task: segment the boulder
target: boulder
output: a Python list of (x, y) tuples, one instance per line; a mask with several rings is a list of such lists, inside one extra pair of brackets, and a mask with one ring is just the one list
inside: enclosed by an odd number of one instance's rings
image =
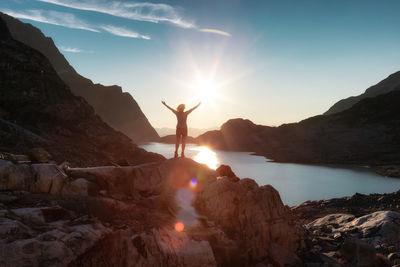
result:
[(20, 165), (13, 164), (12, 162), (4, 160), (0, 160), (0, 190), (27, 190), (35, 182), (34, 178), (33, 171), (30, 166), (24, 164)]
[[(208, 185), (198, 196), (195, 202), (195, 206), (201, 215), (205, 216), (210, 220), (215, 222), (216, 226), (226, 233), (229, 238), (235, 241), (240, 251), (234, 249), (229, 251), (232, 262), (234, 261), (248, 264), (252, 263), (255, 264), (260, 262), (270, 255), (270, 245), (273, 243), (289, 251), (294, 252), (298, 247), (299, 236), (293, 221), (290, 215), (288, 208), (284, 206), (277, 191), (269, 185), (259, 187), (254, 180), (248, 179), (242, 179), (238, 182), (231, 181), (229, 178), (223, 177)], [(211, 244), (218, 247), (218, 244)]]
[(234, 177), (236, 177), (235, 173), (232, 170), (230, 166), (226, 165), (220, 165), (216, 170), (219, 176)]
[(45, 193), (56, 194), (60, 194), (62, 188), (66, 182), (67, 175), (63, 172), (54, 164), (32, 164), (32, 168), (35, 173), (36, 181), (33, 186), (31, 192)]
[(346, 224), (339, 231), (347, 231), (356, 229), (359, 234), (361, 238), (374, 247), (378, 247), (384, 244), (388, 247), (393, 245), (397, 251), (400, 251), (400, 213), (392, 211), (378, 211), (373, 213), (357, 218)]

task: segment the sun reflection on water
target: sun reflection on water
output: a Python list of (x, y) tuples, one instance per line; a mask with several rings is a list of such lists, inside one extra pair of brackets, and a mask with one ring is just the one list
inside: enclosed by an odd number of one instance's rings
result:
[(203, 146), (199, 147), (193, 148), (193, 150), (199, 151), (195, 156), (193, 159), (198, 162), (206, 164), (209, 167), (215, 170), (217, 167), (217, 166), (219, 163), (216, 153), (207, 147)]

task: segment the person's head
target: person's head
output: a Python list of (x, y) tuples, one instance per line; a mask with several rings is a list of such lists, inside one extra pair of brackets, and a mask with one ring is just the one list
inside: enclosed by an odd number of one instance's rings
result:
[(180, 104), (179, 106), (178, 104), (177, 111), (179, 112), (183, 112), (185, 109), (185, 104)]

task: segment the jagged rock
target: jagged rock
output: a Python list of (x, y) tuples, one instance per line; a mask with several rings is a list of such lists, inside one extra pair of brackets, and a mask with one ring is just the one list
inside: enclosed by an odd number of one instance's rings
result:
[[(226, 178), (222, 178), (210, 184), (200, 193), (195, 202), (195, 206), (200, 213), (210, 219), (232, 239), (240, 246), (240, 251), (233, 249), (230, 253), (231, 263), (241, 264), (257, 263), (262, 261), (270, 255), (269, 251), (271, 243), (275, 243), (279, 246), (293, 252), (298, 248), (298, 241), (299, 237), (296, 230), (292, 219), (287, 208), (283, 205), (278, 192), (272, 186), (264, 186), (260, 187), (251, 179), (242, 179), (238, 182), (234, 182)], [(217, 246), (218, 244), (211, 244)]]
[(226, 165), (220, 165), (216, 170), (220, 177), (221, 176), (232, 177), (236, 177), (235, 173), (232, 170), (230, 166)]

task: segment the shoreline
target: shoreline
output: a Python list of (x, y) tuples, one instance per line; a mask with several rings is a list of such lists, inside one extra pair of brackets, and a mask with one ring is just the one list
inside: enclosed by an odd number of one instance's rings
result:
[[(267, 156), (261, 153), (249, 151), (238, 151), (230, 150), (216, 149), (210, 148), (217, 151), (232, 152), (243, 152), (248, 153), (253, 156), (261, 156), (265, 158), (267, 162), (274, 163), (291, 164), (295, 164), (315, 166), (330, 167), (334, 168), (357, 169), (361, 171), (364, 169), (371, 171), (383, 177), (383, 178), (387, 177), (392, 178), (400, 178), (400, 165), (394, 164), (385, 164), (373, 165), (361, 162), (345, 163), (347, 162), (333, 162), (329, 163), (319, 162), (286, 161), (281, 161), (268, 158)], [(156, 141), (147, 142), (138, 144), (139, 146), (148, 144), (152, 143), (169, 144), (173, 144), (175, 143), (167, 142)], [(203, 146), (201, 144), (192, 142), (187, 142), (187, 144), (191, 144), (199, 146)]]

